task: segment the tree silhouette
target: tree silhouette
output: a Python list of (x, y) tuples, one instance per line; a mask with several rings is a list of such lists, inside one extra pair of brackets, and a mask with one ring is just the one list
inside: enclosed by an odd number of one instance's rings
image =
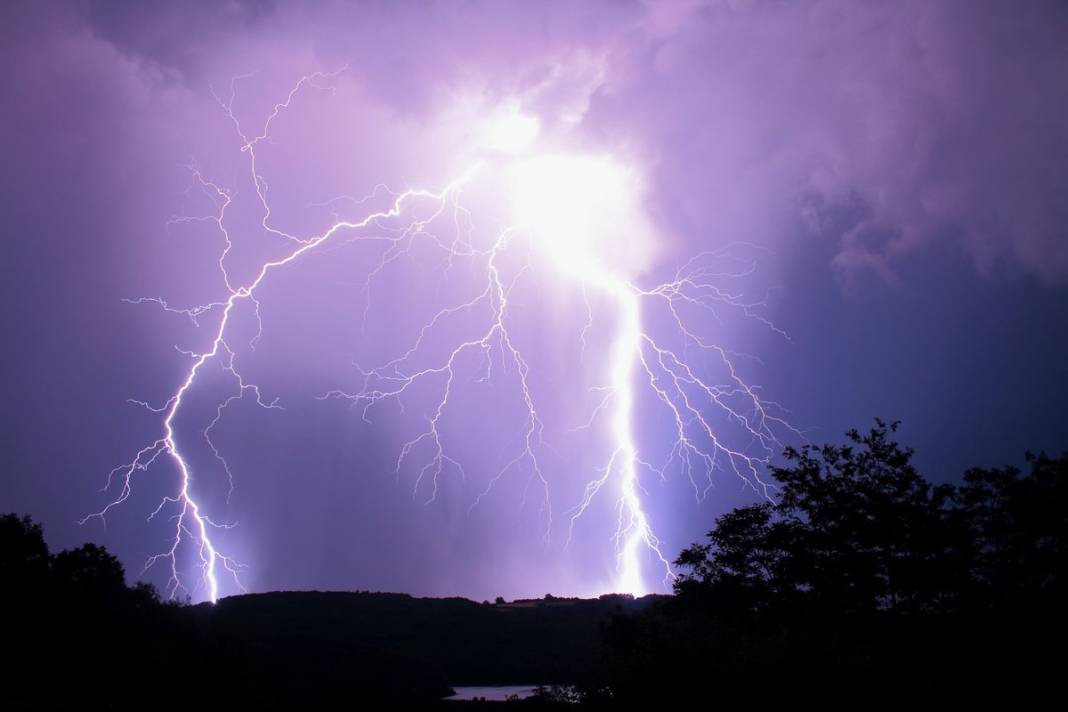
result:
[(777, 501), (739, 508), (719, 518), (706, 543), (693, 545), (681, 553), (675, 564), (683, 571), (674, 588), (681, 596), (694, 596), (715, 589), (721, 602), (725, 595), (750, 611), (799, 603), (835, 611), (934, 610), (951, 606), (967, 574), (970, 546), (962, 518), (952, 508), (955, 489), (949, 485), (933, 487), (918, 474), (911, 462), (913, 452), (892, 440), (898, 424), (876, 421), (876, 427), (864, 435), (855, 430), (847, 432), (848, 444), (785, 449), (786, 465), (772, 468), (778, 484)]
[(913, 451), (896, 443), (897, 424), (877, 420), (870, 432), (849, 431), (845, 444), (786, 448), (783, 464), (772, 469), (778, 487), (773, 501), (742, 507), (720, 516), (706, 538), (679, 553), (676, 596), (643, 616), (617, 619), (605, 632), (607, 685), (626, 700), (662, 703), (672, 695), (685, 696), (695, 680), (767, 687), (769, 680), (783, 696), (835, 671), (834, 690), (845, 695), (874, 687), (902, 694), (963, 689), (979, 680), (990, 689), (1006, 689), (1027, 678), (1030, 690), (1039, 686), (1034, 677), (1058, 669), (1064, 657), (1044, 654), (1046, 638), (1062, 640), (1066, 630), (1063, 606), (1068, 557), (1064, 544), (1068, 521), (1068, 457), (1027, 456), (1032, 471), (1026, 475), (1016, 468), (969, 469), (960, 485), (931, 485), (912, 465)]
[(50, 555), (43, 534), (42, 528), (28, 517), (19, 517), (13, 514), (0, 515), (0, 580), (3, 584), (0, 588), (0, 595), (9, 598), (15, 597), (36, 596), (46, 586), (50, 571)]
[(1027, 458), (1032, 470), (1026, 477), (1015, 467), (988, 469), (975, 468), (967, 471), (957, 497), (975, 543), (976, 557), (973, 567), (974, 579), (984, 594), (984, 604), (988, 606), (1011, 605), (1022, 599), (1040, 599), (1044, 606), (1063, 601), (1068, 569), (1068, 549), (1065, 544), (1068, 531), (1068, 455), (1058, 459), (1028, 453)]
[(86, 544), (75, 549), (62, 551), (53, 558), (52, 565), (53, 574), (67, 587), (72, 595), (110, 597), (124, 594), (126, 587), (124, 570), (118, 559), (99, 546), (92, 544)]

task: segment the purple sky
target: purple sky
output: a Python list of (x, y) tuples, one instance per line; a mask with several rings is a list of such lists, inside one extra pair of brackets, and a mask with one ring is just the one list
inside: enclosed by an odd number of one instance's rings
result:
[[(185, 316), (122, 300), (153, 296), (181, 308), (227, 298), (217, 263), (224, 240), (213, 221), (172, 222), (217, 211), (196, 174), (230, 191), (228, 269), (240, 285), (289, 248), (264, 229), (248, 156), (221, 99), (246, 133), (255, 134), (303, 75), (338, 72), (300, 90), (255, 150), (275, 229), (305, 237), (388, 206), (390, 196), (374, 187), (442, 189), (477, 154), (485, 117), (509, 104), (540, 120), (543, 144), (560, 154), (611, 156), (642, 177), (641, 213), (656, 244), (637, 245), (630, 233), (605, 250), (643, 262), (634, 282), (651, 289), (694, 255), (730, 245), (753, 274), (724, 281), (790, 337), (733, 314), (706, 315), (697, 325), (730, 350), (746, 381), (790, 411), (789, 421), (816, 443), (880, 417), (904, 420), (902, 434), (929, 478), (948, 482), (969, 466), (1021, 462), (1024, 450), (1068, 448), (1068, 234), (1068, 8), (1061, 2), (783, 2), (200, 3), (5, 3), (0, 12), (1, 134), (6, 140), (0, 183), (7, 249), (3, 281), (3, 470), (0, 509), (34, 515), (57, 548), (95, 540), (117, 553), (135, 575), (148, 555), (167, 549), (167, 518), (144, 519), (176, 487), (176, 468), (164, 459), (134, 478), (135, 492), (102, 523), (76, 524), (116, 496), (100, 491), (109, 470), (160, 436), (160, 416), (125, 402), (129, 397), (161, 406), (182, 382), (190, 361), (175, 349), (206, 349), (219, 315), (209, 312), (198, 329)], [(604, 454), (595, 436), (567, 434), (590, 415), (612, 319), (595, 320), (588, 354), (578, 351), (585, 307), (573, 284), (537, 268), (516, 283), (515, 338), (529, 356), (532, 387), (547, 426), (544, 459), (555, 523), (545, 544), (546, 517), (522, 470), (506, 475), (474, 510), (470, 505), (513, 452), (523, 427), (511, 373), (484, 388), (472, 364), (443, 436), (467, 473), (445, 472), (433, 503), (415, 465), (392, 472), (399, 449), (422, 425), (427, 395), (377, 407), (369, 424), (345, 401), (316, 399), (332, 389), (359, 389), (358, 363), (375, 366), (403, 352), (437, 308), (462, 298), (478, 280), (462, 265), (448, 272), (425, 244), (389, 267), (372, 289), (366, 323), (362, 285), (383, 249), (360, 241), (317, 252), (263, 286), (261, 339), (250, 349), (255, 320), (245, 311), (233, 317), (242, 374), (286, 410), (258, 410), (249, 397), (228, 407), (214, 434), (234, 473), (235, 493), (226, 504), (225, 475), (199, 435), (233, 386), (217, 365), (193, 388), (174, 425), (189, 444), (197, 495), (218, 521), (239, 523), (218, 538), (248, 568), (244, 581), (251, 590), (311, 588), (391, 590), (482, 598), (602, 592), (614, 575), (612, 497), (596, 501), (565, 548), (568, 518)], [(706, 531), (717, 514), (755, 496), (727, 472), (700, 504), (683, 473), (645, 480), (647, 513), (668, 557)], [(654, 398), (636, 401), (641, 455), (671, 448)], [(501, 216), (490, 175), (473, 187), (466, 205), (478, 230)], [(445, 349), (466, 326), (462, 319), (436, 334), (429, 348)], [(144, 577), (163, 586), (167, 572), (157, 567)], [(331, 198), (372, 195), (365, 204)]]

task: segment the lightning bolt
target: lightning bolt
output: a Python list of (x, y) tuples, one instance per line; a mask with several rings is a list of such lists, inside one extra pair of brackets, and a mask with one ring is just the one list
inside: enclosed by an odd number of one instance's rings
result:
[[(361, 368), (358, 388), (329, 390), (318, 398), (348, 400), (368, 423), (375, 408), (423, 388), (436, 394), (422, 417), (424, 426), (401, 446), (393, 467), (398, 480), (407, 464), (415, 462), (413, 497), (428, 489), (427, 502), (434, 502), (445, 473), (467, 477), (461, 461), (451, 454), (442, 430), (470, 357), (478, 362), (478, 380), (487, 382), (498, 368), (512, 373), (523, 415), (518, 448), (473, 500), (470, 507), (478, 506), (502, 478), (520, 472), (539, 494), (543, 538), (548, 544), (554, 525), (549, 479), (541, 462), (546, 430), (530, 382), (531, 365), (512, 335), (512, 295), (517, 285), (535, 271), (531, 255), (540, 250), (581, 288), (587, 319), (579, 336), (584, 348), (595, 314), (588, 294), (598, 292), (612, 305), (614, 333), (602, 398), (583, 428), (591, 428), (607, 416), (611, 450), (603, 465), (585, 485), (581, 501), (567, 512), (568, 545), (578, 522), (605, 488), (615, 491), (617, 579), (613, 589), (637, 594), (650, 590), (643, 577), (642, 551), (652, 552), (666, 580), (674, 576), (643, 505), (642, 472), (662, 478), (674, 467), (685, 472), (699, 502), (709, 492), (715, 470), (732, 472), (764, 498), (771, 488), (760, 473), (779, 444), (778, 431), (794, 431), (781, 415), (782, 409), (743, 380), (734, 365), (737, 355), (703, 336), (692, 324), (694, 310), (714, 315), (727, 308), (762, 321), (762, 301), (751, 302), (716, 285), (751, 273), (752, 263), (733, 269), (715, 266), (732, 261), (728, 249), (703, 254), (684, 265), (670, 282), (642, 289), (621, 270), (595, 257), (597, 245), (588, 238), (597, 217), (580, 192), (571, 198), (581, 211), (561, 215), (570, 232), (572, 223), (583, 225), (562, 241), (558, 225), (519, 217), (484, 247), (471, 238), (471, 216), (460, 200), (475, 176), (494, 168), (479, 163), (437, 191), (415, 190), (393, 193), (390, 207), (355, 220), (338, 219), (318, 234), (299, 236), (273, 226), (268, 184), (257, 169), (257, 148), (271, 138), (271, 126), (305, 89), (328, 91), (340, 71), (303, 76), (253, 135), (244, 131), (234, 112), (237, 77), (224, 98), (212, 92), (225, 117), (232, 123), (247, 161), (263, 234), (286, 249), (281, 256), (266, 260), (242, 282), (227, 266), (234, 246), (227, 215), (236, 195), (190, 165), (193, 182), (217, 207), (211, 215), (177, 217), (170, 223), (200, 222), (213, 224), (223, 241), (217, 264), (226, 298), (194, 306), (175, 306), (160, 296), (133, 299), (188, 318), (196, 327), (212, 323), (208, 348), (198, 352), (178, 348), (191, 365), (162, 406), (131, 400), (161, 417), (159, 436), (109, 473), (103, 490), (118, 493), (100, 510), (81, 521), (105, 518), (132, 495), (135, 477), (166, 458), (177, 470), (176, 489), (163, 497), (148, 519), (167, 514), (174, 530), (166, 549), (148, 559), (144, 567), (168, 566), (167, 595), (203, 595), (213, 603), (220, 595), (220, 578), (227, 575), (241, 591), (243, 565), (219, 549), (214, 534), (235, 524), (214, 521), (197, 495), (195, 476), (175, 421), (188, 397), (211, 368), (226, 375), (232, 386), (200, 433), (227, 480), (228, 500), (234, 489), (233, 471), (211, 435), (231, 404), (246, 397), (267, 410), (283, 408), (242, 375), (238, 365), (244, 348), (254, 350), (264, 328), (258, 291), (306, 254), (359, 241), (384, 245), (379, 258), (363, 283), (365, 323), (375, 280), (418, 244), (429, 244), (442, 253), (446, 272), (462, 261), (478, 265), (485, 280), (471, 297), (442, 307), (422, 326), (409, 348), (379, 366)], [(635, 432), (639, 385), (655, 398), (673, 425), (674, 438), (658, 466), (643, 458)], [(667, 344), (645, 325), (644, 310), (664, 308), (678, 346)], [(239, 344), (233, 324), (238, 313), (250, 314), (257, 328), (253, 338)], [(692, 364), (691, 351), (713, 358), (721, 376), (714, 382)], [(323, 206), (346, 200), (358, 208), (387, 188), (380, 185), (366, 198), (334, 198)], [(731, 446), (714, 418), (742, 434), (742, 443)], [(452, 344), (435, 359), (430, 343), (442, 334)], [(458, 316), (483, 324), (473, 331), (452, 326)], [(537, 216), (554, 210), (551, 196), (537, 205)], [(194, 583), (183, 569), (186, 558), (193, 561)], [(442, 238), (436, 226), (446, 222), (452, 235)]]

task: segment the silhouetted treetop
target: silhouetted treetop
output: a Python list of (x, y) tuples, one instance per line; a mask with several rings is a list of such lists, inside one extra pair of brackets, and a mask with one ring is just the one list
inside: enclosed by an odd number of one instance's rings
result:
[(16, 586), (35, 588), (42, 586), (49, 572), (50, 562), (50, 554), (44, 538), (42, 528), (28, 517), (19, 517), (13, 513), (0, 516), (0, 579), (6, 583), (5, 587)]
[(70, 588), (72, 592), (82, 595), (117, 595), (126, 589), (124, 569), (118, 559), (103, 548), (93, 544), (86, 544), (77, 548), (60, 552), (53, 559), (52, 568), (54, 574)]
[(957, 494), (960, 509), (975, 543), (974, 573), (977, 583), (990, 592), (993, 605), (1005, 599), (1038, 595), (1053, 602), (1063, 596), (1066, 588), (1065, 574), (1068, 570), (1068, 548), (1064, 545), (1068, 532), (1068, 454), (1057, 458), (1028, 453), (1026, 458), (1031, 470), (1026, 476), (1016, 467), (986, 469), (974, 468), (967, 471)]
[(1062, 677), (1064, 658), (1058, 651), (1068, 631), (1063, 605), (1068, 564), (1068, 456), (1027, 455), (1028, 474), (1018, 468), (970, 469), (957, 485), (933, 485), (922, 477), (912, 462), (913, 451), (896, 442), (897, 424), (877, 420), (869, 432), (849, 431), (844, 443), (785, 449), (783, 463), (773, 469), (778, 485), (774, 499), (733, 510), (719, 517), (705, 538), (679, 553), (676, 597), (642, 615), (617, 619), (606, 631), (606, 676), (588, 696), (593, 699), (608, 689), (608, 698), (659, 706), (684, 700), (710, 685), (758, 689), (786, 698), (808, 688), (856, 702), (876, 690), (913, 701), (930, 699), (929, 692), (1010, 691), (1015, 700), (1026, 691), (1045, 687), (1048, 695)]
[(894, 440), (897, 424), (879, 420), (867, 434), (850, 430), (847, 443), (785, 449), (786, 464), (772, 468), (778, 484), (777, 500), (740, 508), (719, 517), (705, 540), (684, 550), (675, 563), (683, 572), (676, 584), (677, 593), (750, 612), (798, 604), (841, 610), (950, 610), (962, 604), (975, 605), (981, 595), (1006, 595), (1013, 590), (1061, 590), (1067, 555), (1063, 546), (1068, 508), (1068, 482), (1064, 457), (1028, 456), (1033, 471), (1026, 477), (1016, 468), (968, 470), (961, 486), (929, 484), (912, 465), (912, 451)]

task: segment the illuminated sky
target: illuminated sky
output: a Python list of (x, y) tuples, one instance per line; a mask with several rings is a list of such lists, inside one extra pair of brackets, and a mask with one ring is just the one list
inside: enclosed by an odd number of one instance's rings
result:
[[(684, 312), (686, 326), (725, 349), (743, 381), (789, 411), (788, 423), (816, 442), (880, 416), (904, 420), (903, 434), (931, 479), (950, 480), (968, 466), (1020, 462), (1024, 451), (1067, 447), (1068, 201), (1068, 13), (1059, 2), (819, 2), (296, 4), (282, 3), (8, 3), (0, 13), (0, 51), (6, 68), (0, 126), (8, 147), (0, 167), (5, 230), (2, 508), (41, 519), (56, 547), (94, 539), (116, 552), (135, 575), (148, 557), (168, 548), (168, 514), (144, 522), (163, 497), (173, 496), (180, 472), (166, 458), (136, 475), (134, 492), (102, 522), (75, 523), (117, 496), (100, 491), (109, 471), (160, 437), (161, 416), (127, 400), (163, 407), (188, 376), (190, 356), (210, 348), (220, 310), (191, 319), (141, 297), (180, 309), (227, 300), (226, 282), (243, 286), (305, 239), (392, 207), (405, 189), (439, 192), (470, 174), (453, 201), (414, 196), (394, 218), (339, 234), (257, 286), (261, 312), (235, 311), (227, 343), (268, 409), (255, 407), (255, 392), (227, 406), (211, 437), (231, 468), (234, 487), (201, 434), (234, 389), (217, 360), (185, 398), (173, 426), (189, 443), (194, 489), (213, 519), (238, 525), (218, 534), (251, 590), (347, 588), (475, 597), (597, 593), (618, 585), (613, 496), (596, 498), (575, 522), (622, 422), (597, 412), (602, 386), (627, 380), (618, 357), (628, 300), (696, 267), (736, 307)], [(446, 466), (434, 483), (419, 478), (426, 456), (395, 469), (397, 458), (439, 403), (431, 386), (373, 406), (344, 397), (367, 387), (366, 372), (404, 354), (443, 307), (470, 302), (486, 285), (486, 264), (455, 251), (455, 235), (490, 246), (520, 222), (526, 231), (501, 252), (511, 328), (546, 435), (536, 479), (529, 464), (497, 476), (522, 449), (527, 410), (500, 343), (488, 386), (479, 359), (458, 362), (458, 385), (439, 436), (463, 470)], [(641, 481), (643, 510), (668, 557), (706, 530), (715, 515), (758, 494), (733, 472), (696, 481), (674, 465)], [(661, 463), (675, 442), (655, 393), (635, 396), (630, 419), (640, 457)], [(723, 383), (723, 360), (679, 339), (669, 310), (641, 306), (642, 332), (674, 348), (710, 382)], [(484, 327), (485, 312), (452, 313), (425, 339), (424, 369)], [(732, 447), (753, 455), (753, 443), (710, 410), (701, 410)], [(434, 215), (408, 250), (387, 252), (407, 226)], [(655, 589), (663, 573), (647, 559), (644, 579)], [(144, 576), (163, 586), (168, 573), (157, 566)], [(212, 219), (225, 204), (224, 233)]]

